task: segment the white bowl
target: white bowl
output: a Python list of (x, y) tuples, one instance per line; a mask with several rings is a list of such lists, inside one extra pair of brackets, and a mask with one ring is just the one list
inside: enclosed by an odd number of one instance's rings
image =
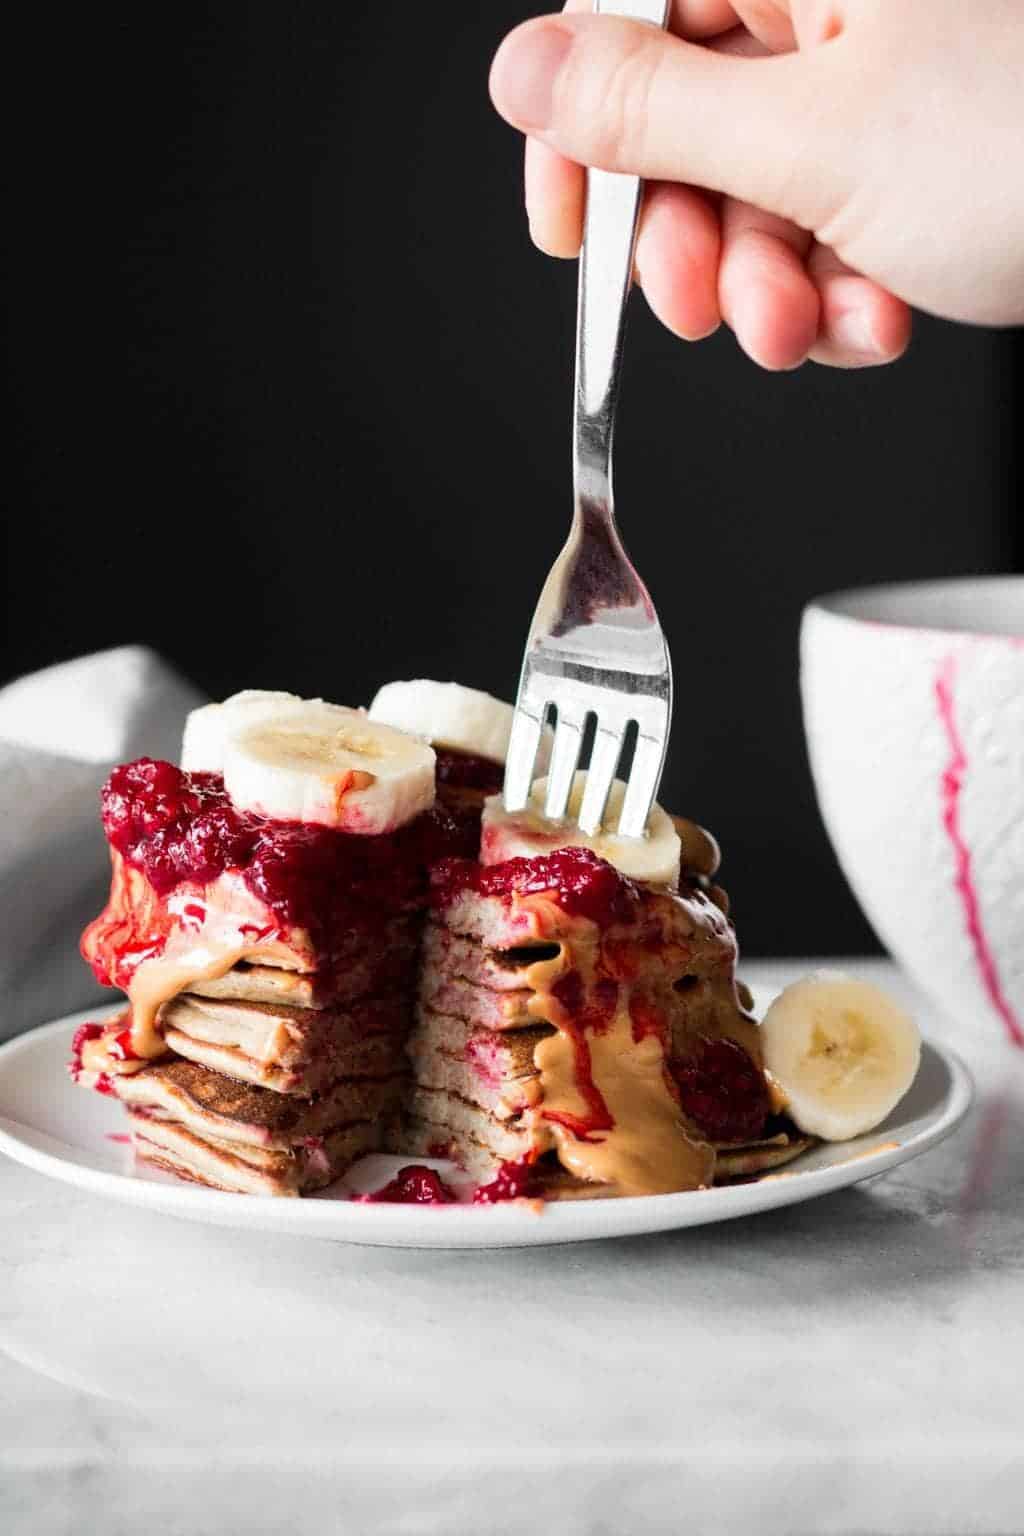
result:
[(1002, 1033), (1024, 1046), (1024, 578), (1005, 577), (889, 586), (842, 593), (817, 600), (805, 611), (801, 639), (801, 684), (809, 753), (823, 817), (845, 874), (881, 940), (939, 1006), (967, 1032)]

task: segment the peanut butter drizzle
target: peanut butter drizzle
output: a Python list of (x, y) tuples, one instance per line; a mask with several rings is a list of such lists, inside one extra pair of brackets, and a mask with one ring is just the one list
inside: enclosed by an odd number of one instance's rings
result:
[(167, 1051), (159, 1016), (162, 1006), (198, 982), (219, 979), (241, 961), (250, 958), (266, 960), (268, 945), (256, 950), (251, 941), (231, 943), (225, 936), (215, 933), (200, 939), (177, 944), (171, 941), (163, 955), (141, 962), (129, 984), (129, 1043), (136, 1059), (120, 1059), (110, 1052), (111, 1038), (124, 1029), (125, 1022), (123, 1016), (98, 1039), (83, 1048), (83, 1063), (88, 1069), (118, 1075), (136, 1073), (147, 1062), (163, 1056)]
[[(172, 894), (162, 906), (162, 920), (171, 926), (161, 950), (140, 960), (126, 985), (130, 1008), (128, 1040), (135, 1058), (122, 1059), (109, 1049), (115, 1035), (125, 1027), (123, 1018), (89, 1046), (88, 1069), (115, 1075), (137, 1072), (142, 1064), (167, 1052), (158, 1015), (162, 1006), (197, 982), (221, 978), (243, 959), (295, 967), (295, 954), (283, 938), (271, 914), (239, 877), (227, 874), (205, 888), (189, 887)], [(141, 901), (157, 904), (142, 878), (115, 853), (113, 884), (107, 909), (90, 931), (107, 922), (115, 924)]]
[(131, 1006), (131, 1046), (137, 1056), (149, 1059), (162, 1055), (167, 1049), (158, 1022), (159, 1009), (166, 1003), (197, 982), (219, 979), (254, 951), (251, 942), (230, 942), (225, 935), (215, 933), (208, 936), (186, 936), (193, 941), (177, 945), (171, 940), (163, 955), (142, 962), (129, 983), (128, 995)]
[(237, 917), (224, 921), (211, 913), (211, 918), (196, 935), (182, 932), (173, 936), (162, 955), (142, 962), (129, 983), (128, 994), (131, 1010), (131, 1046), (136, 1055), (150, 1060), (167, 1051), (158, 1014), (162, 1006), (197, 983), (221, 978), (240, 962), (249, 960), (264, 964), (284, 963), (294, 969), (294, 957), (284, 943), (269, 940), (254, 943), (253, 938), (239, 935)]
[[(615, 1124), (582, 1140), (560, 1123), (552, 1123), (551, 1130), (561, 1164), (581, 1179), (611, 1185), (624, 1195), (667, 1193), (703, 1187), (711, 1182), (715, 1154), (709, 1145), (689, 1138), (677, 1104), (666, 1086), (664, 1048), (653, 1035), (635, 1043), (628, 1010), (619, 1008), (608, 1031), (592, 1035), (589, 1044), (592, 1079)], [(583, 1117), (587, 1107), (578, 1095), (576, 1083), (576, 1048), (569, 1036), (559, 1032), (536, 1046), (535, 1059), (544, 1092), (544, 1104)]]
[[(524, 976), (533, 993), (528, 1006), (532, 1018), (552, 1025), (556, 1032), (536, 1045), (533, 1060), (538, 1073), (539, 1102), (533, 1111), (541, 1151), (553, 1146), (562, 1165), (581, 1180), (613, 1186), (622, 1195), (666, 1193), (703, 1187), (712, 1182), (714, 1149), (691, 1135), (669, 1083), (663, 1042), (651, 1033), (636, 1041), (629, 1005), (632, 989), (628, 982), (618, 981), (616, 1005), (611, 1020), (600, 1028), (588, 1028), (570, 1017), (554, 989), (558, 980), (574, 970), (581, 975), (584, 998), (592, 998), (600, 947), (600, 929), (589, 920), (578, 918), (567, 924), (565, 914), (541, 897), (529, 897), (531, 904), (542, 903), (562, 932), (559, 956), (530, 966)], [(590, 1084), (607, 1113), (607, 1125), (580, 1136), (555, 1116), (586, 1125), (594, 1118), (593, 1096), (580, 1088), (580, 1054), (588, 1060)]]

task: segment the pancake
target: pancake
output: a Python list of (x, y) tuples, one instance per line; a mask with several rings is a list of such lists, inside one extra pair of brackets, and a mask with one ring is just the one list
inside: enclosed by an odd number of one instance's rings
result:
[(167, 1046), (177, 1054), (231, 1076), (283, 1093), (307, 1097), (338, 1077), (380, 1075), (401, 1068), (401, 1040), (408, 1025), (411, 1009), (404, 995), (396, 994), (367, 1000), (350, 1009), (316, 1010), (205, 998), (185, 995), (164, 1006), (160, 1017)]
[(139, 1157), (185, 1180), (228, 1192), (277, 1197), (293, 1197), (322, 1189), (341, 1176), (356, 1159), (379, 1147), (381, 1131), (379, 1123), (365, 1122), (348, 1126), (292, 1148), (289, 1152), (247, 1150), (236, 1143), (198, 1136), (178, 1122), (157, 1120), (130, 1110), (128, 1116), (134, 1150)]
[(165, 1037), (168, 1045), (178, 1056), (223, 1075), (258, 1086), (281, 1095), (307, 1098), (335, 1080), (340, 1070), (352, 1077), (378, 1077), (401, 1071), (404, 1059), (401, 1041), (395, 1037), (388, 1036), (357, 1043), (337, 1057), (324, 1055), (315, 1062), (286, 1072), (270, 1067), (238, 1050), (196, 1040), (176, 1030), (168, 1030)]
[(454, 1148), (452, 1159), (474, 1173), (473, 1161), (482, 1160), (487, 1171), (493, 1171), (502, 1161), (516, 1161), (534, 1152), (537, 1139), (533, 1130), (519, 1123), (503, 1120), (454, 1093), (413, 1085), (404, 1096), (403, 1128), (397, 1134), (399, 1152), (413, 1151), (426, 1155), (421, 1149), (419, 1134), (424, 1123), (432, 1129), (435, 1144), (448, 1144)]
[(751, 1179), (791, 1162), (817, 1144), (816, 1138), (804, 1135), (793, 1125), (773, 1136), (743, 1145), (725, 1145), (718, 1148), (716, 1164), (716, 1184), (741, 1179)]
[(377, 1117), (386, 1120), (400, 1099), (406, 1080), (400, 1072), (378, 1079), (351, 1079), (339, 1082), (317, 1096), (307, 1100), (285, 1096), (235, 1080), (185, 1060), (163, 1060), (134, 1075), (114, 1080), (113, 1092), (128, 1108), (141, 1116), (177, 1122), (197, 1136), (208, 1137), (252, 1149), (290, 1152), (310, 1138), (322, 1136), (348, 1124)]
[(523, 972), (536, 962), (556, 957), (559, 951), (558, 944), (517, 945), (508, 949), (487, 949), (474, 940), (456, 933), (437, 921), (427, 923), (423, 939), (421, 968), (423, 977), (441, 973), (497, 991), (520, 990), (524, 987)]
[(393, 1135), (394, 1151), (412, 1158), (448, 1158), (476, 1180), (485, 1183), (495, 1177), (503, 1160), (491, 1147), (476, 1140), (465, 1128), (457, 1129), (410, 1114), (405, 1113)]
[(444, 971), (424, 965), (419, 996), (424, 1004), (439, 1013), (473, 1019), (483, 1027), (495, 1030), (512, 1030), (535, 1023), (528, 1010), (533, 991), (527, 987), (500, 990), (474, 983)]
[(416, 1026), (407, 1043), (407, 1052), (417, 1085), (426, 1089), (453, 1094), (504, 1121), (520, 1115), (537, 1101), (537, 1073), (534, 1063), (534, 1051), (538, 1043), (553, 1032), (542, 1026), (515, 1031), (491, 1031), (466, 1020), (440, 1014), (421, 1007)]
[(329, 972), (304, 972), (268, 965), (241, 962), (220, 978), (191, 983), (190, 994), (212, 998), (314, 1009), (347, 1004), (359, 998), (414, 985), (418, 942), (418, 921), (400, 917), (384, 928), (382, 943), (368, 948), (364, 935), (358, 935), (339, 956)]

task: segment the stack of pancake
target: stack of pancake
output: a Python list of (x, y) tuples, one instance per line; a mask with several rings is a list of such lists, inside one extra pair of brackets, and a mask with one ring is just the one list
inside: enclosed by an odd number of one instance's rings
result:
[(237, 809), (215, 767), (181, 770), (145, 759), (116, 771), (104, 793), (104, 822), (114, 859), (110, 900), (83, 938), (83, 952), (100, 980), (128, 991), (132, 1007), (111, 1023), (83, 1026), (75, 1040), (72, 1076), (123, 1101), (137, 1154), (180, 1177), (227, 1191), (294, 1197), (329, 1186), (360, 1156), (375, 1150), (451, 1158), (482, 1183), (495, 1178), (504, 1194), (527, 1169), (532, 1189), (551, 1195), (630, 1195), (690, 1189), (787, 1161), (807, 1143), (774, 1114), (756, 1027), (735, 976), (736, 944), (724, 894), (714, 883), (719, 850), (694, 824), (677, 820), (675, 867), (681, 878), (640, 885), (590, 850), (541, 839), (554, 852), (477, 862), (481, 808), (501, 769), (450, 750), (438, 758), (437, 805), (388, 834), (337, 835), (337, 830)]
[[(480, 1180), (494, 1177), (505, 1164), (532, 1165), (531, 1189), (550, 1197), (599, 1196), (634, 1192), (610, 1178), (568, 1168), (558, 1152), (540, 1067), (559, 1020), (567, 1022), (557, 999), (570, 997), (583, 1027), (574, 1037), (594, 1045), (594, 1003), (607, 998), (607, 1019), (595, 1028), (600, 1036), (615, 1009), (625, 1009), (637, 1033), (650, 1032), (660, 1044), (670, 1091), (679, 1098), (679, 1125), (700, 1151), (701, 1184), (746, 1175), (789, 1161), (809, 1144), (775, 1114), (762, 1072), (757, 1026), (747, 1011), (750, 996), (735, 981), (736, 939), (726, 917), (727, 900), (704, 871), (684, 870), (679, 896), (640, 891), (637, 904), (600, 933), (595, 954), (593, 925), (566, 918), (554, 893), (534, 901), (507, 900), (469, 888), (436, 901), (423, 943), (416, 1022), (407, 1046), (413, 1073), (398, 1134), (400, 1150), (417, 1156), (449, 1156)], [(733, 1073), (736, 1102), (727, 1106), (713, 1085), (714, 1117), (703, 1124), (699, 1064), (710, 1045)]]
[[(105, 1077), (105, 1085), (126, 1105), (135, 1151), (142, 1157), (186, 1179), (231, 1191), (290, 1196), (316, 1191), (341, 1176), (355, 1158), (382, 1147), (408, 1077), (404, 1046), (409, 1023), (419, 917), (399, 917), (328, 977), (242, 963), (215, 981), (200, 982), (162, 1007), (159, 1022), (170, 1054), (130, 1071)], [(93, 1054), (92, 1040), (79, 1045), (80, 1079), (88, 1085)], [(127, 1015), (103, 1032), (108, 1040), (127, 1024)]]

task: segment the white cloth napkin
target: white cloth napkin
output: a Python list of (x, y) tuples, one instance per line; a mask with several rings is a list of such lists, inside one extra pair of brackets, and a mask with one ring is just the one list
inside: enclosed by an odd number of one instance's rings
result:
[(99, 819), (99, 790), (114, 764), (145, 755), (177, 761), (185, 715), (205, 699), (154, 652), (134, 645), (87, 656), (23, 677), (0, 690), (0, 1039), (111, 995), (98, 988), (77, 949), (81, 930), (103, 908), (109, 880), (109, 863)]

